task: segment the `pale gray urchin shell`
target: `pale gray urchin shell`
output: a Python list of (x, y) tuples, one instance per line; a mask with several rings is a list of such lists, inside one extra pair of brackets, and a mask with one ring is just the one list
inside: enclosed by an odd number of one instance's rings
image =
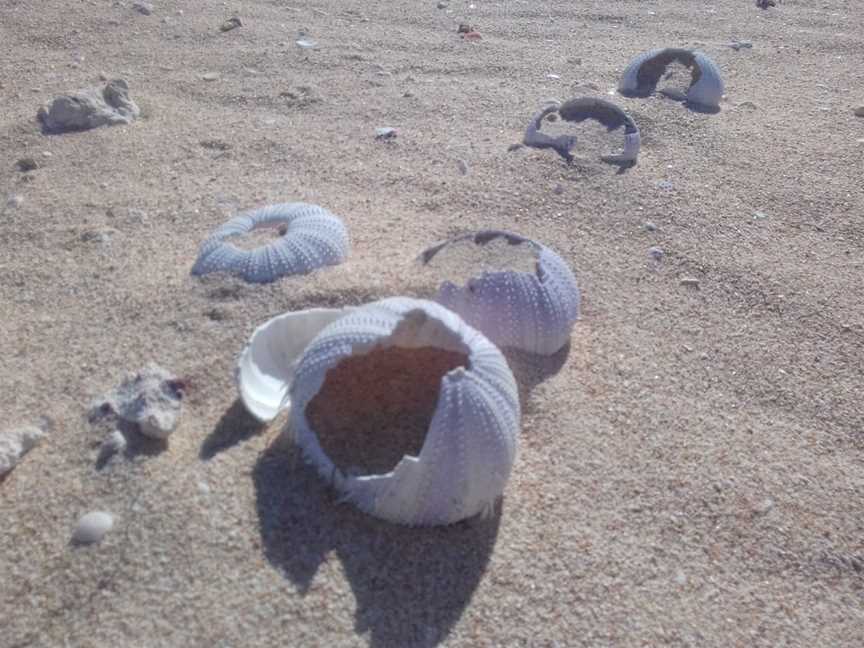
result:
[[(269, 283), (285, 275), (304, 274), (325, 266), (339, 264), (346, 260), (350, 244), (347, 230), (341, 219), (319, 206), (302, 203), (284, 203), (267, 206), (238, 215), (223, 225), (201, 244), (198, 257), (191, 271), (194, 276), (215, 272), (227, 272), (253, 283)], [(231, 237), (247, 234), (256, 228), (286, 226), (288, 231), (272, 243), (250, 250), (242, 250), (225, 239)]]
[[(258, 390), (257, 402), (271, 403), (278, 394), (283, 394), (281, 408), (290, 410), (289, 431), (311, 465), (349, 501), (372, 515), (396, 523), (412, 525), (434, 525), (447, 524), (490, 511), (506, 486), (515, 458), (521, 414), (515, 380), (499, 348), (451, 311), (431, 301), (396, 297), (368, 304), (343, 313), (318, 309), (273, 319), (258, 330), (241, 356), (237, 378), (245, 404), (251, 392)], [(419, 456), (405, 455), (390, 473), (358, 476), (344, 474), (324, 452), (306, 414), (307, 407), (323, 386), (328, 371), (347, 358), (394, 346), (406, 348), (433, 347), (466, 355), (466, 366), (450, 370), (441, 380), (437, 404)], [(269, 354), (253, 349), (261, 343), (276, 356), (271, 363), (283, 366), (281, 385), (271, 366), (271, 380), (244, 386), (257, 359)], [(303, 350), (295, 343), (294, 328), (304, 343), (316, 326), (320, 331)], [(272, 325), (281, 331), (276, 335), (262, 335), (262, 330)]]
[(527, 245), (534, 249), (537, 257), (534, 273), (509, 270), (486, 272), (469, 280), (465, 286), (458, 286), (450, 281), (444, 281), (440, 287), (435, 300), (463, 317), (467, 323), (483, 332), (493, 343), (503, 348), (514, 348), (542, 355), (551, 355), (567, 344), (573, 327), (579, 316), (580, 294), (574, 274), (566, 262), (556, 253), (544, 245), (523, 237), (503, 231), (489, 230), (463, 235), (436, 245), (424, 251), (419, 260), (426, 265), (445, 247), (459, 241), (471, 240), (477, 245), (483, 245), (495, 239), (503, 238), (511, 245)]
[(621, 95), (643, 97), (651, 94), (670, 63), (677, 62), (690, 68), (692, 77), (686, 96), (688, 103), (714, 111), (719, 110), (719, 104), (724, 92), (724, 86), (718, 67), (709, 57), (700, 51), (676, 48), (651, 50), (639, 55), (629, 63), (622, 76), (618, 89)]

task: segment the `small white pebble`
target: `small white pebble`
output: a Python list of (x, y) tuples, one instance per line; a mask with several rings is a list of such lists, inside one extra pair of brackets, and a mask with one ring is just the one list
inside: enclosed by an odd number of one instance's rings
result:
[(664, 252), (661, 247), (656, 246), (652, 246), (654, 247), (649, 248), (648, 253), (651, 259), (657, 262), (661, 261), (664, 256)]
[(114, 521), (114, 516), (110, 513), (102, 511), (95, 511), (86, 514), (80, 518), (73, 533), (72, 539), (74, 543), (81, 544), (90, 544), (100, 542), (108, 531), (112, 529)]
[(207, 483), (203, 481), (198, 481), (197, 486), (199, 490), (202, 494), (209, 494), (211, 491), (211, 489)]
[(6, 204), (10, 208), (15, 208), (20, 207), (23, 202), (23, 197), (17, 194), (13, 194), (8, 197)]

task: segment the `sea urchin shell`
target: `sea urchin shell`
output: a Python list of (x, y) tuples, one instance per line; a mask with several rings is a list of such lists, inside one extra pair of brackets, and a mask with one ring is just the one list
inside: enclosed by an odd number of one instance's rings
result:
[(542, 355), (551, 355), (568, 343), (572, 328), (579, 315), (580, 293), (573, 273), (565, 261), (554, 251), (535, 241), (503, 231), (487, 230), (463, 235), (435, 245), (422, 253), (420, 260), (424, 265), (431, 263), (435, 256), (453, 244), (468, 242), (482, 247), (492, 241), (501, 240), (512, 246), (525, 245), (536, 257), (533, 272), (508, 270), (485, 272), (470, 279), (461, 287), (448, 280), (442, 282), (435, 300), (460, 315), (470, 325), (483, 332), (493, 343), (503, 348), (510, 347)]
[(677, 62), (691, 69), (691, 83), (686, 93), (686, 99), (692, 105), (715, 111), (719, 109), (719, 104), (724, 92), (724, 86), (718, 67), (709, 57), (700, 51), (676, 48), (653, 49), (641, 54), (629, 63), (622, 76), (618, 89), (621, 94), (627, 96), (645, 97), (652, 93), (669, 64)]
[[(324, 266), (341, 264), (347, 257), (349, 249), (349, 237), (346, 227), (339, 218), (319, 206), (302, 203), (284, 203), (272, 205), (240, 214), (223, 225), (201, 244), (198, 257), (192, 269), (192, 275), (201, 275), (216, 271), (228, 272), (254, 283), (268, 283), (286, 275), (307, 273)], [(231, 237), (247, 234), (255, 228), (287, 226), (287, 232), (272, 243), (250, 250), (242, 250), (225, 239)]]
[[(520, 408), (515, 380), (500, 350), (478, 331), (467, 325), (459, 316), (434, 302), (398, 297), (374, 302), (347, 312), (318, 310), (293, 313), (274, 319), (258, 329), (241, 356), (237, 379), (246, 406), (252, 391), (258, 390), (257, 401), (271, 403), (282, 393), (281, 408), (290, 409), (289, 431), (308, 461), (349, 501), (368, 513), (392, 522), (411, 525), (449, 524), (490, 510), (506, 485), (515, 457), (520, 417)], [(309, 416), (310, 404), (323, 388), (328, 377), (343, 361), (394, 348), (419, 350), (429, 348), (464, 356), (464, 365), (453, 368), (441, 377), (435, 406), (422, 447), (416, 457), (406, 453), (389, 473), (356, 475), (341, 470), (324, 451)], [(258, 371), (271, 377), (254, 388), (248, 381), (257, 361), (271, 356), (271, 368)], [(321, 330), (304, 349), (300, 346), (316, 326)], [(281, 366), (282, 385), (274, 366)], [(268, 327), (280, 330), (278, 334), (268, 334)]]

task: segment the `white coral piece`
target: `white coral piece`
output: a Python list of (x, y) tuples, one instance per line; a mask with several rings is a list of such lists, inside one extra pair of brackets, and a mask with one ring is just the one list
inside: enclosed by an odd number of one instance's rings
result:
[(565, 261), (555, 252), (542, 244), (508, 232), (491, 230), (472, 233), (454, 238), (427, 249), (421, 256), (423, 263), (429, 263), (445, 246), (471, 238), (476, 245), (483, 245), (496, 238), (504, 237), (511, 245), (529, 245), (536, 251), (537, 257), (534, 273), (507, 270), (483, 273), (471, 279), (462, 287), (450, 281), (444, 281), (434, 299), (463, 317), (467, 323), (481, 331), (495, 344), (503, 348), (509, 347), (542, 355), (552, 355), (567, 344), (573, 327), (578, 318), (581, 299), (575, 276)]
[(11, 471), (24, 455), (37, 445), (46, 434), (43, 430), (34, 426), (27, 426), (9, 430), (0, 433), (0, 477)]
[[(191, 271), (194, 276), (215, 272), (227, 272), (254, 283), (268, 283), (286, 275), (304, 274), (325, 266), (339, 264), (346, 260), (350, 246), (348, 232), (341, 219), (319, 206), (303, 203), (283, 203), (268, 206), (238, 215), (223, 225), (201, 244), (198, 257)], [(243, 250), (226, 240), (231, 237), (245, 235), (257, 228), (287, 226), (287, 232), (272, 243), (250, 250)]]
[[(256, 331), (240, 358), (237, 376), (242, 400), (255, 416), (276, 414), (270, 406), (281, 398), (281, 409), (290, 409), (289, 430), (308, 461), (350, 501), (366, 512), (389, 521), (411, 525), (435, 525), (452, 523), (490, 510), (506, 485), (515, 457), (520, 417), (520, 408), (515, 380), (501, 352), (481, 333), (466, 324), (459, 316), (434, 302), (398, 297), (375, 302), (346, 312), (316, 310), (289, 314), (275, 318)], [(433, 347), (467, 355), (467, 366), (454, 368), (442, 378), (437, 405), (419, 456), (404, 456), (391, 473), (357, 476), (345, 475), (323, 451), (306, 415), (307, 406), (321, 389), (328, 371), (346, 358), (393, 346), (410, 348)], [(316, 327), (321, 330), (304, 349), (304, 343)]]

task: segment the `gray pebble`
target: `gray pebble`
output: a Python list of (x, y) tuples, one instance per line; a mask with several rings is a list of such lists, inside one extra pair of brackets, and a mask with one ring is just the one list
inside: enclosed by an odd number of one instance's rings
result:
[(658, 229), (657, 228), (656, 224), (650, 221), (646, 221), (643, 225), (644, 229), (650, 232), (654, 232)]
[(22, 158), (17, 161), (17, 166), (20, 171), (25, 172), (36, 170), (38, 167), (38, 163), (34, 158), (30, 157), (25, 157), (27, 158)]
[(55, 98), (50, 105), (40, 107), (36, 115), (47, 131), (57, 133), (89, 129), (105, 125), (128, 124), (140, 115), (140, 108), (129, 98), (127, 82), (122, 79), (114, 79), (102, 87), (88, 88)]
[(864, 117), (864, 105), (855, 108), (853, 112), (855, 116), (860, 117)]
[(690, 277), (684, 277), (680, 279), (680, 285), (691, 288), (699, 288), (700, 282), (698, 279)]
[(225, 32), (241, 27), (242, 23), (239, 17), (232, 17), (222, 23), (220, 27), (220, 31)]
[(202, 75), (202, 79), (209, 82), (219, 80), (220, 76), (218, 73), (214, 72), (210, 72)]
[(469, 172), (469, 168), (467, 163), (464, 160), (460, 159), (456, 162), (459, 172), (463, 175), (467, 175)]
[(73, 543), (78, 544), (90, 544), (100, 542), (108, 531), (112, 529), (114, 521), (114, 517), (111, 513), (100, 511), (95, 511), (86, 514), (80, 518), (73, 532), (72, 539)]
[(395, 128), (387, 127), (380, 127), (375, 129), (375, 138), (381, 140), (386, 140), (393, 139), (397, 137), (397, 132)]
[(301, 39), (296, 41), (297, 46), (303, 49), (315, 49), (318, 45), (316, 41), (309, 39)]
[(20, 207), (23, 203), (24, 199), (21, 195), (13, 194), (8, 196), (6, 203), (6, 206), (12, 209)]
[(136, 2), (132, 4), (132, 9), (143, 15), (151, 15), (153, 11), (153, 4), (146, 2)]
[(650, 258), (659, 263), (664, 257), (664, 252), (661, 247), (656, 246), (652, 246), (654, 247), (649, 248), (648, 253)]

